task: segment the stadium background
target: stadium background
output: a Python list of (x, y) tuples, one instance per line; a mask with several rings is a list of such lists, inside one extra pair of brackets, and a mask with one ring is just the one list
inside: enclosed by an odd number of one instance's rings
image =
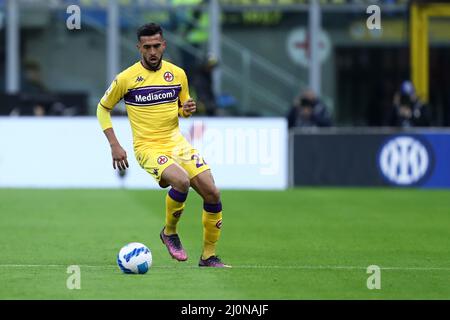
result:
[[(336, 299), (449, 298), (450, 171), (450, 10), (445, 1), (266, 0), (185, 0), (49, 1), (29, 0), (0, 0), (0, 173), (1, 247), (4, 253), (0, 259), (0, 299), (44, 298), (231, 299)], [(163, 220), (163, 191), (156, 190), (156, 185), (135, 162), (123, 104), (119, 104), (112, 120), (132, 162), (129, 172), (120, 175), (110, 168), (109, 150), (94, 115), (97, 103), (115, 75), (139, 58), (135, 45), (135, 29), (149, 20), (162, 24), (168, 44), (166, 58), (187, 69), (188, 76), (198, 73), (197, 64), (217, 61), (211, 76), (216, 107), (214, 117), (207, 113), (208, 103), (199, 104), (198, 116), (180, 122), (183, 133), (204, 152), (223, 191), (225, 225), (221, 247), (225, 258), (236, 267), (230, 273), (198, 272), (192, 258), (188, 267), (170, 262), (156, 236)], [(395, 93), (407, 79), (412, 79), (422, 100), (430, 105), (431, 126), (412, 128), (389, 127), (385, 122)], [(295, 97), (308, 87), (313, 88), (332, 113), (332, 127), (288, 128), (286, 118)], [(155, 268), (142, 280), (121, 277), (113, 261), (122, 244), (133, 241), (146, 242), (154, 254)], [(199, 251), (200, 219), (200, 200), (193, 192), (182, 228), (188, 252)], [(414, 17), (413, 10), (424, 10), (433, 5), (442, 16), (430, 18), (426, 38), (412, 27), (424, 22)], [(80, 291), (66, 289), (67, 265), (81, 265), (83, 286)], [(368, 290), (366, 266), (379, 265), (383, 273), (382, 290)], [(374, 3), (381, 8), (381, 30), (368, 30), (366, 8)], [(81, 9), (81, 29), (68, 30), (68, 6), (75, 4)], [(39, 79), (38, 90), (25, 79), (30, 72)], [(202, 97), (203, 86), (190, 85), (193, 97)], [(207, 284), (221, 282), (218, 292)], [(196, 294), (180, 289), (180, 282)]]

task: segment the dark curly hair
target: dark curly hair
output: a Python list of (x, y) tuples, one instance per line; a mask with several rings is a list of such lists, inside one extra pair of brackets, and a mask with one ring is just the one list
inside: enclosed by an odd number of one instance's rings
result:
[(160, 25), (159, 25), (155, 23), (149, 23), (141, 26), (137, 31), (137, 37), (138, 41), (140, 41), (140, 37), (143, 36), (152, 36), (158, 34), (160, 34), (162, 38), (163, 36), (163, 31)]

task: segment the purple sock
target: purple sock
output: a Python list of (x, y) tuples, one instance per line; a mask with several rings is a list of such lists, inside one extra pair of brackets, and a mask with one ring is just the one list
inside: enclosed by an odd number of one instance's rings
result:
[(181, 202), (185, 202), (187, 197), (188, 193), (183, 193), (178, 191), (173, 188), (171, 188), (168, 193), (168, 194), (174, 201)]
[(217, 213), (222, 211), (222, 203), (220, 202), (216, 204), (212, 204), (204, 203), (203, 207), (205, 211), (212, 213)]

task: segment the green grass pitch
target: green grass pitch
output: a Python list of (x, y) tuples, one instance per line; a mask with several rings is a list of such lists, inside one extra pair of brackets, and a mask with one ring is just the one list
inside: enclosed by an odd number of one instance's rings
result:
[[(158, 237), (164, 221), (164, 190), (46, 190), (0, 189), (0, 299), (273, 299), (450, 299), (450, 192), (441, 190), (305, 188), (284, 191), (222, 191), (224, 221), (218, 253), (226, 262), (233, 265), (233, 269), (201, 269), (197, 266), (202, 244), (201, 199), (191, 190), (179, 228), (180, 237), (190, 258), (185, 263), (172, 260)], [(121, 273), (115, 261), (119, 249), (127, 243), (135, 241), (145, 243), (153, 252), (153, 266), (146, 275), (126, 275)], [(68, 265), (79, 265), (81, 270), (81, 290), (69, 290), (66, 286)], [(381, 289), (368, 290), (368, 265), (378, 265), (381, 269)]]

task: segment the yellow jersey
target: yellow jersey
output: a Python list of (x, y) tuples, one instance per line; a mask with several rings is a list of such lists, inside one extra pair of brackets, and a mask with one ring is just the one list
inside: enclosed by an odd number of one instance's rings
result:
[(157, 146), (164, 149), (173, 147), (182, 137), (179, 127), (178, 116), (187, 117), (182, 111), (181, 106), (190, 98), (187, 77), (183, 69), (169, 62), (162, 60), (161, 68), (155, 72), (145, 68), (140, 61), (118, 74), (109, 87), (100, 101), (99, 106), (111, 111), (120, 100), (124, 99), (128, 116), (132, 130), (134, 149), (151, 146)]

